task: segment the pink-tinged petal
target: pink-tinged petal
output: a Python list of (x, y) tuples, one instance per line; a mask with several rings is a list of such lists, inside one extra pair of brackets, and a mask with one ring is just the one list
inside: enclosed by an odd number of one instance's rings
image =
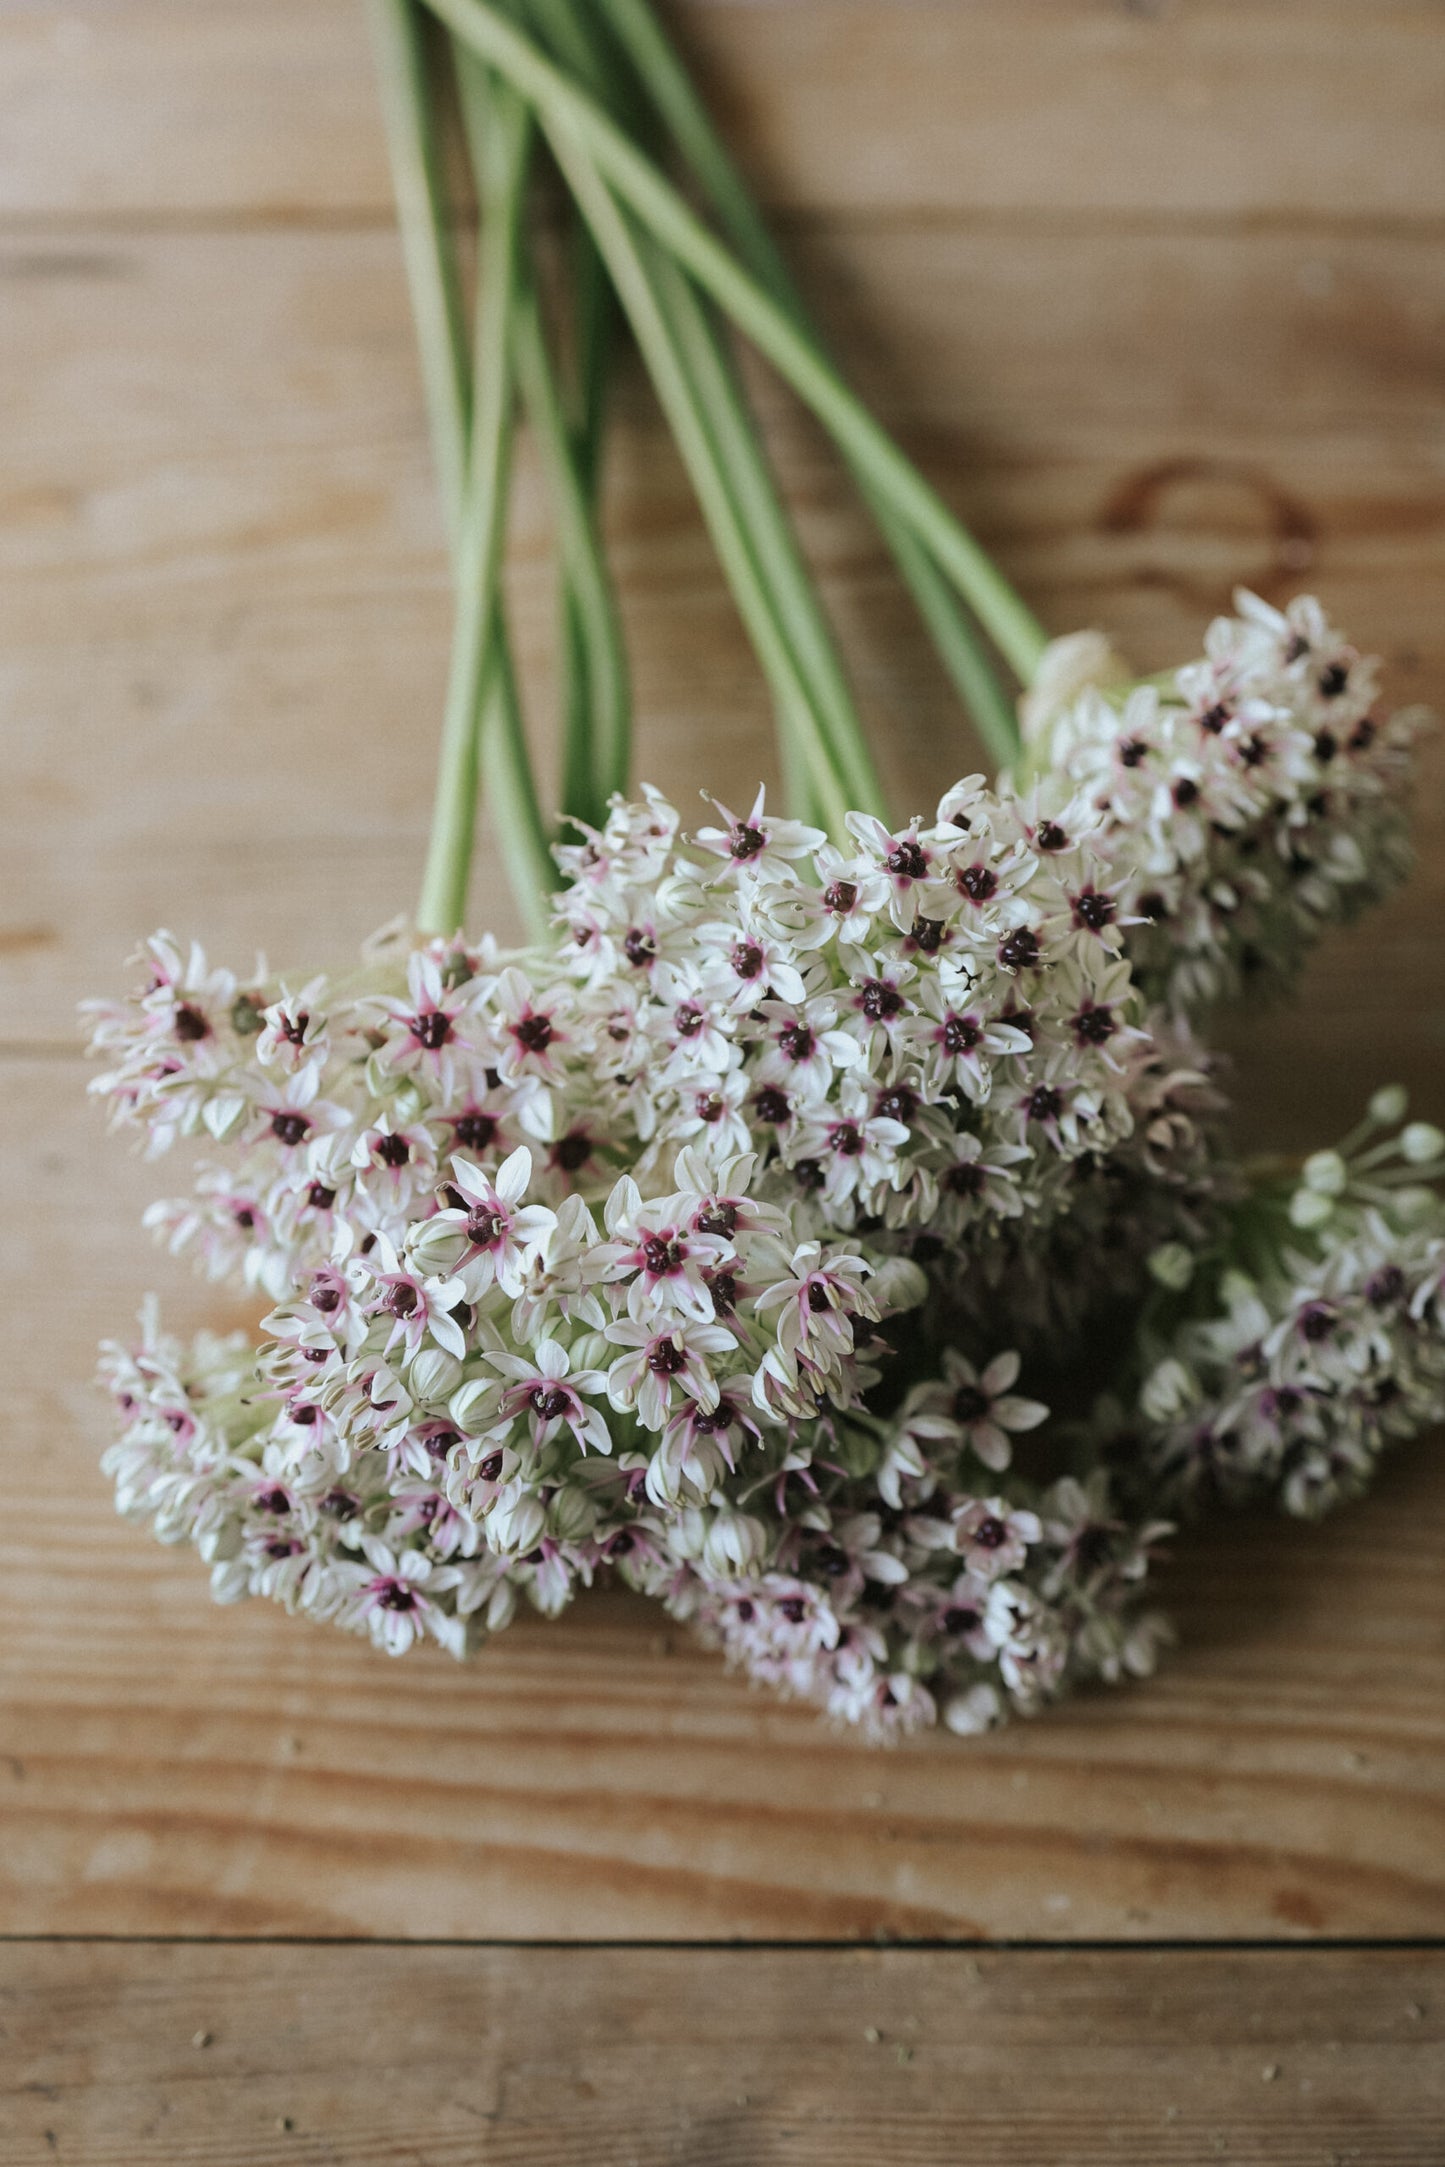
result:
[(1047, 1419), (1050, 1411), (1046, 1404), (1018, 1396), (1006, 1396), (997, 1400), (992, 1409), (992, 1418), (1006, 1429), (1017, 1432), (1035, 1428)]
[(980, 1381), (982, 1390), (992, 1399), (1008, 1391), (1017, 1379), (1021, 1364), (1020, 1356), (1017, 1351), (1010, 1350), (1000, 1354), (991, 1361), (985, 1370)]

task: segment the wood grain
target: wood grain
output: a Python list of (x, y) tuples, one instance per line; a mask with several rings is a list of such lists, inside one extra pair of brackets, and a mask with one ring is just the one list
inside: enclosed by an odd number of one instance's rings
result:
[[(1431, 0), (1188, 0), (832, 0), (679, 0), (667, 10), (696, 61), (731, 140), (775, 207), (808, 212), (841, 208), (860, 221), (914, 211), (1024, 217), (1040, 210), (1171, 218), (1179, 215), (1431, 219), (1445, 214), (1445, 175), (1436, 147), (1445, 65)], [(0, 205), (29, 216), (107, 208), (115, 217), (240, 216), (282, 219), (386, 214), (389, 197), (361, 11), (346, 0), (190, 0), (180, 9), (158, 0), (14, 0), (0, 14), (0, 79), (6, 83), (7, 125), (0, 140)]]
[(181, 1267), (145, 1254), (130, 1214), (169, 1174), (98, 1146), (99, 1114), (79, 1103), (77, 1063), (10, 1057), (0, 1098), (0, 1275), (16, 1330), (7, 1398), (7, 1509), (0, 1530), (7, 1627), (0, 1645), (0, 1932), (813, 1938), (1404, 1935), (1445, 1932), (1445, 1469), (1435, 1442), (1399, 1454), (1371, 1499), (1314, 1531), (1265, 1517), (1221, 1523), (1190, 1538), (1160, 1592), (1181, 1623), (1183, 1647), (1149, 1686), (1088, 1698), (978, 1744), (936, 1737), (880, 1754), (733, 1680), (648, 1604), (615, 1591), (581, 1603), (559, 1623), (518, 1625), (468, 1668), (429, 1652), (400, 1661), (261, 1604), (214, 1609), (201, 1565), (115, 1520), (97, 1462), (105, 1418), (86, 1387), (97, 1336), (126, 1329), (142, 1285), (157, 1284), (178, 1327), (227, 1317)]
[[(264, 1609), (212, 1610), (200, 1568), (115, 1522), (101, 1477), (92, 1349), (156, 1282), (182, 1326), (225, 1312), (142, 1245), (135, 1218), (159, 1180), (104, 1139), (67, 1046), (77, 997), (115, 984), (123, 949), (163, 918), (229, 956), (325, 961), (408, 902), (418, 868), (445, 657), (447, 585), (360, 12), (347, 0), (70, 0), (0, 9), (0, 610), (0, 1278), (11, 1326), (0, 1547), (0, 1929), (35, 1934), (1062, 1939), (1445, 1935), (1445, 1488), (1437, 1443), (1400, 1454), (1372, 1499), (1316, 1532), (1249, 1519), (1190, 1537), (1164, 1584), (1184, 1645), (1158, 1681), (968, 1747), (931, 1739), (880, 1757), (739, 1686), (638, 1603), (607, 1593), (555, 1626), (523, 1625), (474, 1668), (385, 1658)], [(1439, 10), (1392, 0), (1034, 0), (794, 0), (771, 8), (692, 0), (676, 12), (855, 380), (1058, 629), (1103, 622), (1151, 669), (1189, 650), (1233, 584), (1316, 585), (1409, 699), (1445, 693), (1445, 466)], [(1420, 2054), (1439, 1978), (1419, 1956), (1004, 1957), (783, 1956), (63, 1949), (12, 1953), (5, 2082), (24, 2049), (9, 2158), (795, 2160), (1294, 2160), (1439, 2158), (1438, 2068)], [(1390, 1073), (1444, 1114), (1445, 753), (1422, 770), (1419, 877), (1406, 896), (1318, 959), (1297, 1009), (1232, 1025), (1247, 1128), (1270, 1143), (1320, 1142)], [(676, 465), (635, 379), (624, 386), (609, 498), (642, 710), (640, 767), (681, 799), (772, 775), (765, 701)], [(924, 804), (972, 755), (877, 553), (812, 433), (766, 383), (759, 396), (900, 804)], [(552, 619), (536, 476), (522, 470), (514, 598), (530, 695), (546, 711)], [(917, 2013), (918, 2032), (868, 2047), (879, 2008)], [(498, 880), (482, 868), (475, 914), (508, 929)]]
[(883, 2159), (913, 2167), (1177, 2167), (1226, 2159), (1240, 2167), (1438, 2167), (1445, 2100), (1445, 1960), (1440, 1953), (985, 1954), (713, 1950), (549, 1951), (484, 1948), (187, 1947), (12, 1947), (0, 1953), (0, 2006), (8, 2038), (0, 2123), (8, 2167), (116, 2167), (200, 2159), (220, 2167), (318, 2161), (418, 2167), (545, 2161), (559, 2167), (875, 2167)]

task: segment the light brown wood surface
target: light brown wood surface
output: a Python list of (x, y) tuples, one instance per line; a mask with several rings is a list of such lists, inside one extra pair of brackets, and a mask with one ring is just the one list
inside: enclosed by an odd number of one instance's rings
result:
[[(118, 984), (125, 951), (159, 921), (235, 960), (327, 961), (410, 902), (420, 863), (447, 640), (448, 588), (361, 12), (350, 0), (52, 0), (0, 9), (0, 1238), (11, 1348), (0, 1547), (0, 1930), (36, 1938), (3, 1952), (0, 2154), (29, 2159), (789, 2161), (1440, 2160), (1439, 1953), (1328, 1952), (1325, 1941), (1445, 1937), (1445, 1476), (1437, 1443), (1400, 1453), (1370, 1500), (1315, 1531), (1252, 1518), (1191, 1533), (1162, 1582), (1183, 1642), (1158, 1679), (972, 1745), (934, 1739), (876, 1755), (732, 1681), (645, 1606), (613, 1593), (512, 1633), (470, 1670), (433, 1655), (400, 1663), (262, 1608), (212, 1610), (200, 1568), (117, 1523), (96, 1465), (105, 1423), (89, 1383), (97, 1336), (124, 1331), (151, 1284), (179, 1324), (227, 1320), (226, 1306), (145, 1246), (138, 1210), (166, 1179), (105, 1138), (74, 1049), (75, 1000)], [(1147, 669), (1184, 655), (1239, 579), (1277, 598), (1306, 583), (1388, 664), (1400, 699), (1445, 700), (1444, 24), (1437, 6), (1327, 0), (686, 0), (675, 16), (852, 378), (1057, 629), (1103, 623)], [(1387, 1075), (1445, 1115), (1445, 750), (1422, 762), (1412, 888), (1317, 959), (1298, 1007), (1231, 1021), (1243, 1125), (1260, 1142), (1324, 1142)], [(623, 385), (608, 496), (640, 703), (639, 770), (683, 800), (774, 774), (767, 705), (679, 469), (640, 384)], [(976, 756), (832, 461), (773, 386), (757, 391), (901, 810), (922, 806)], [(952, 1955), (108, 1946), (107, 1935), (770, 1940), (1297, 1941), (1289, 1952)], [(549, 745), (551, 601), (542, 492), (523, 461), (512, 585), (538, 741)], [(473, 914), (507, 929), (501, 881), (483, 864)]]
[(593, 2167), (957, 2167), (1163, 2167), (1218, 2158), (1249, 2167), (1407, 2167), (1438, 2158), (1445, 2103), (1445, 1958), (1414, 1952), (1117, 1954), (627, 1950), (556, 1952), (512, 1949), (140, 1946), (0, 1950), (0, 2021), (35, 2075), (23, 2092), (0, 2085), (0, 2138), (8, 2167), (134, 2167), (135, 2161), (360, 2162), (426, 2167), (536, 2162)]

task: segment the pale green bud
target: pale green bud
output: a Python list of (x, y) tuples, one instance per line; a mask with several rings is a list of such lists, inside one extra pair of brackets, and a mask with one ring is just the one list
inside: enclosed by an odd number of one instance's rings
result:
[(1344, 1193), (1348, 1180), (1348, 1168), (1341, 1154), (1333, 1149), (1313, 1153), (1306, 1159), (1301, 1177), (1305, 1188), (1321, 1196), (1336, 1197)]
[(1424, 1165), (1438, 1158), (1445, 1150), (1445, 1134), (1433, 1124), (1425, 1122), (1413, 1122), (1404, 1128), (1400, 1137), (1401, 1153), (1409, 1164)]
[(716, 1513), (708, 1530), (703, 1549), (703, 1561), (714, 1575), (745, 1574), (761, 1565), (766, 1551), (766, 1531), (760, 1519), (723, 1508)]
[(1294, 1193), (1290, 1201), (1289, 1216), (1292, 1224), (1302, 1230), (1314, 1230), (1324, 1225), (1333, 1214), (1333, 1201), (1330, 1196), (1311, 1189), (1303, 1188)]
[(429, 1402), (444, 1399), (456, 1390), (462, 1378), (462, 1364), (455, 1356), (440, 1347), (426, 1346), (408, 1366), (408, 1381), (416, 1397)]
[(1171, 1242), (1159, 1245), (1149, 1255), (1147, 1261), (1148, 1270), (1157, 1283), (1171, 1292), (1183, 1292), (1194, 1276), (1195, 1260), (1193, 1255), (1183, 1243)]
[(1408, 1107), (1408, 1095), (1403, 1085), (1391, 1084), (1378, 1088), (1369, 1100), (1368, 1111), (1372, 1121), (1382, 1126), (1393, 1128), (1403, 1120)]

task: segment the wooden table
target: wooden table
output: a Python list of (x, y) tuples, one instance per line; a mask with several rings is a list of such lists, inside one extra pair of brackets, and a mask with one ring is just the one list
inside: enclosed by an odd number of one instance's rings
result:
[[(1166, 1579), (1183, 1644), (1157, 1681), (971, 1745), (935, 1738), (877, 1755), (747, 1691), (639, 1602), (599, 1594), (557, 1626), (521, 1625), (472, 1670), (434, 1654), (400, 1664), (264, 1608), (213, 1611), (198, 1567), (119, 1525), (96, 1467), (105, 1421), (88, 1382), (98, 1335), (125, 1329), (147, 1284), (183, 1326), (229, 1314), (137, 1231), (156, 1174), (124, 1156), (83, 1099), (72, 1010), (159, 921), (233, 959), (328, 960), (412, 898), (446, 654), (448, 591), (361, 15), (349, 0), (16, 0), (0, 13), (0, 689), (5, 707), (0, 926), (0, 1237), (9, 1324), (0, 1758), (0, 2157), (36, 2161), (778, 2163), (1445, 2161), (1445, 1474), (1431, 1445), (1400, 1451), (1370, 1500), (1313, 1532), (1249, 1517), (1190, 1536)], [(1105, 623), (1149, 670), (1188, 652), (1237, 579), (1274, 596), (1315, 585), (1409, 698), (1443, 693), (1445, 24), (1428, 0), (691, 1), (677, 10), (706, 80), (855, 379), (1057, 628)], [(1250, 1132), (1265, 1142), (1323, 1142), (1390, 1075), (1445, 1112), (1445, 762), (1436, 746), (1421, 768), (1418, 875), (1408, 894), (1317, 959), (1299, 1007), (1231, 1025)], [(773, 774), (766, 704), (675, 460), (635, 383), (619, 422), (610, 493), (643, 718), (640, 769), (680, 798)], [(831, 462), (781, 397), (764, 390), (782, 466), (846, 638), (897, 803), (921, 806), (975, 757)], [(515, 584), (527, 681), (545, 715), (552, 616), (540, 487), (524, 472)], [(475, 916), (505, 927), (508, 906), (485, 872)]]

